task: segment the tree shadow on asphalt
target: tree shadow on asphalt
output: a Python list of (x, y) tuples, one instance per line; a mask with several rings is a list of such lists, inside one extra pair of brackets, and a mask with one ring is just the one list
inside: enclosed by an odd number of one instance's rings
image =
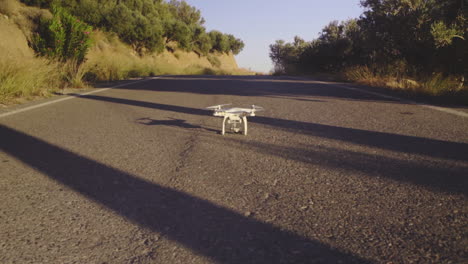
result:
[(315, 99), (308, 99), (302, 98), (299, 96), (287, 96), (269, 95), (265, 96), (267, 97), (277, 99), (283, 99), (299, 101), (308, 102), (318, 102), (322, 103), (327, 101)]
[[(347, 150), (320, 146), (313, 146), (300, 148), (277, 145), (255, 141), (247, 141), (249, 142), (231, 139), (223, 140), (219, 145), (227, 146), (227, 141), (231, 141), (232, 143), (244, 145), (246, 150), (254, 150), (257, 152), (294, 160), (308, 164), (312, 164), (333, 169), (343, 169), (351, 172), (364, 173), (364, 175), (374, 177), (384, 177), (393, 180), (429, 187), (430, 190), (468, 196), (468, 163), (464, 166), (456, 166), (442, 162), (432, 160), (424, 162), (413, 161)], [(231, 146), (238, 148), (241, 146)]]
[(19, 160), (69, 188), (104, 206), (130, 221), (141, 226), (164, 235), (169, 239), (175, 241), (199, 254), (206, 256), (217, 262), (226, 263), (313, 263), (319, 262), (324, 263), (369, 263), (369, 261), (353, 255), (341, 252), (317, 241), (311, 240), (274, 226), (242, 215), (207, 201), (176, 190), (148, 182), (135, 176), (102, 164), (48, 143), (42, 140), (7, 127), (0, 125), (0, 150)]
[[(328, 97), (353, 101), (363, 101), (384, 102), (402, 104), (399, 100), (389, 98), (385, 98), (375, 95), (353, 91), (336, 87), (332, 84), (310, 80), (293, 80), (281, 78), (265, 78), (242, 76), (237, 77), (233, 76), (225, 77), (189, 76), (173, 76), (169, 77), (162, 77), (154, 81), (134, 84), (130, 83), (115, 89), (158, 91), (212, 95), (256, 96), (277, 96), (281, 95), (286, 96), (303, 96)], [(287, 88), (283, 87), (286, 82)]]
[[(249, 118), (249, 122), (270, 126), (294, 133), (299, 133), (319, 137), (348, 142), (364, 146), (376, 147), (381, 149), (395, 151), (403, 153), (424, 155), (430, 157), (464, 161), (468, 161), (468, 144), (455, 142), (424, 138), (413, 136), (402, 135), (351, 128), (328, 125), (263, 116), (257, 116)], [(189, 107), (148, 102), (134, 100), (93, 95), (75, 95), (81, 98), (109, 102), (174, 112), (195, 115), (211, 115), (211, 111)]]

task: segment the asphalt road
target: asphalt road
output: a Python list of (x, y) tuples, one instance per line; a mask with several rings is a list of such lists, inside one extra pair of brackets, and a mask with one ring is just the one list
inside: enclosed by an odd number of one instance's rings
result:
[[(373, 90), (292, 78), (256, 77), (163, 77), (136, 82), (127, 82), (119, 87), (79, 96), (26, 111), (0, 117), (0, 263), (388, 263), (468, 263), (468, 119), (465, 108), (449, 112), (377, 95)], [(203, 107), (222, 103), (232, 103), (239, 106), (260, 105), (267, 110), (249, 119), (249, 136), (233, 134), (220, 135), (221, 119), (212, 116)]]

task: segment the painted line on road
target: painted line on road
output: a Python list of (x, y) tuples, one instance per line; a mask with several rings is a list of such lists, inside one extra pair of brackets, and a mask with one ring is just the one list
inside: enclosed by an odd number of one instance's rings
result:
[[(373, 95), (389, 99), (395, 100), (406, 103), (420, 106), (426, 108), (451, 114), (463, 117), (468, 118), (468, 113), (451, 109), (443, 107), (435, 106), (426, 104), (404, 99), (397, 97), (387, 95), (375, 92), (367, 91), (362, 89), (351, 87), (341, 85), (331, 84), (333, 86), (342, 88), (359, 92)], [(330, 84), (331, 83), (327, 83), (323, 82), (325, 84)]]
[(78, 97), (101, 92), (114, 88), (122, 87), (128, 85), (151, 80), (159, 79), (161, 77), (154, 77), (152, 78), (146, 79), (122, 84), (107, 88), (103, 88), (84, 93), (78, 95), (72, 96), (70, 96), (63, 98), (47, 102), (31, 106), (16, 110), (15, 110), (1, 114), (0, 113), (0, 118), (1, 118), (12, 115), (31, 110), (42, 107), (60, 102), (73, 99)]

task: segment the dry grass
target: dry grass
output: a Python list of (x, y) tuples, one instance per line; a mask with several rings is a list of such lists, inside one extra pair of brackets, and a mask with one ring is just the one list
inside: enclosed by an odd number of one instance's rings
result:
[(451, 76), (445, 77), (440, 73), (436, 73), (431, 76), (422, 80), (418, 88), (419, 91), (429, 95), (437, 96), (441, 95), (460, 94), (468, 94), (468, 87), (463, 85), (457, 77)]
[(5, 104), (13, 102), (18, 98), (31, 98), (37, 96), (46, 96), (50, 95), (50, 92), (57, 90), (61, 83), (61, 77), (58, 69), (58, 65), (50, 62), (44, 59), (32, 58), (20, 61), (13, 59), (4, 59), (0, 60), (0, 103)]
[(69, 61), (71, 62), (63, 63), (61, 64), (61, 68), (60, 73), (62, 77), (63, 82), (63, 86), (74, 88), (87, 88), (88, 86), (86, 82), (84, 80), (85, 75), (87, 74), (86, 69), (82, 65), (78, 65), (75, 61)]
[(212, 55), (208, 55), (207, 58), (210, 63), (213, 67), (221, 67), (221, 62), (219, 58), (215, 56)]
[(462, 85), (460, 81), (455, 76), (445, 76), (440, 73), (436, 73), (431, 76), (422, 77), (417, 80), (402, 76), (398, 77), (393, 77), (395, 75), (374, 73), (368, 66), (357, 66), (349, 68), (344, 71), (344, 77), (346, 80), (366, 85), (378, 87), (384, 87), (396, 90), (401, 90), (415, 94), (419, 94), (433, 96), (456, 96), (460, 94), (466, 95), (468, 92), (468, 87)]

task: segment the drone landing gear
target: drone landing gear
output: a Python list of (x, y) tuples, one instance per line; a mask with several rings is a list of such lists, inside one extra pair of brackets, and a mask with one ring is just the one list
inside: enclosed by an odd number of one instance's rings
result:
[(230, 130), (234, 132), (235, 133), (239, 133), (241, 129), (240, 126), (242, 123), (243, 127), (242, 131), (243, 135), (247, 135), (247, 117), (245, 116), (240, 117), (238, 116), (225, 116), (223, 120), (222, 129), (221, 135), (225, 135), (226, 127), (226, 125), (230, 127)]

